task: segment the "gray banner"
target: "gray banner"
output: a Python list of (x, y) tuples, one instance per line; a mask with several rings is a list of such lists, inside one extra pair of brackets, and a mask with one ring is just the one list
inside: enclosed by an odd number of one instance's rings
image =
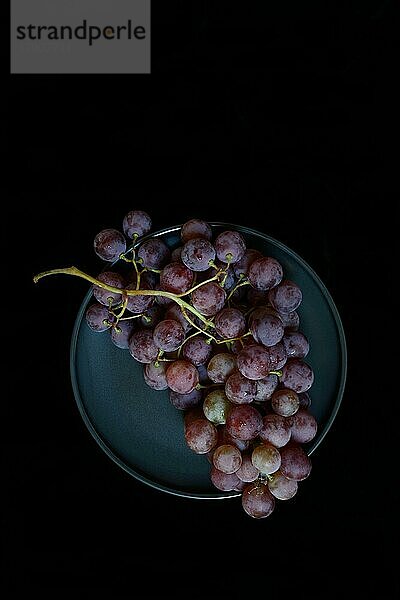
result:
[(111, 73), (150, 73), (150, 22), (150, 0), (11, 0), (11, 73), (37, 74), (42, 73), (64, 74), (73, 73)]

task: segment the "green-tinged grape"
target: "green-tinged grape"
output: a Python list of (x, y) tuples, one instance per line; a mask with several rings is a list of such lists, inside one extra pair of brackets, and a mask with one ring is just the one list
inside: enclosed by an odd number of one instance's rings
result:
[(215, 383), (225, 383), (228, 378), (234, 371), (236, 367), (236, 360), (235, 356), (231, 353), (225, 352), (220, 352), (211, 357), (207, 365), (207, 370), (208, 376), (211, 381)]
[(225, 424), (228, 412), (231, 405), (223, 389), (220, 387), (209, 392), (206, 396), (203, 403), (203, 411), (206, 418), (216, 425)]
[(267, 482), (268, 489), (272, 493), (274, 497), (280, 500), (287, 500), (292, 498), (297, 492), (298, 488), (298, 484), (296, 480), (291, 480), (284, 476), (280, 470), (279, 470), (272, 474), (271, 474)]
[(278, 470), (281, 464), (281, 456), (279, 450), (270, 444), (268, 443), (262, 443), (254, 448), (251, 457), (252, 464), (263, 474), (267, 475), (272, 473)]

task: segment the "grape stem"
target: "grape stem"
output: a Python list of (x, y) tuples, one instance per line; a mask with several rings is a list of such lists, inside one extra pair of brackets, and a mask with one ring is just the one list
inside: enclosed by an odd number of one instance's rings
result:
[(83, 279), (101, 288), (113, 293), (126, 296), (146, 295), (153, 296), (162, 296), (170, 299), (177, 303), (181, 308), (191, 312), (196, 316), (204, 323), (206, 327), (215, 327), (214, 324), (205, 317), (196, 309), (181, 297), (191, 292), (191, 290), (182, 294), (174, 294), (174, 293), (161, 290), (147, 290), (143, 289), (137, 290), (131, 290), (118, 288), (107, 284), (93, 277), (73, 266), (70, 267), (54, 269), (42, 272), (33, 277), (33, 281), (36, 283), (41, 279), (47, 276), (59, 274), (69, 275)]
[(248, 285), (250, 285), (250, 282), (246, 279), (245, 281), (239, 282), (233, 287), (228, 296), (227, 300), (229, 301), (233, 295), (236, 291), (238, 289), (241, 287)]
[[(239, 340), (249, 335), (251, 335), (251, 331), (246, 332), (246, 333), (239, 337), (229, 338), (223, 339), (219, 339), (214, 336), (209, 332), (204, 330), (199, 327), (191, 320), (189, 316), (186, 312), (184, 308), (182, 308), (182, 314), (186, 319), (197, 331), (197, 333), (202, 333), (206, 335), (210, 339), (208, 340), (213, 340), (216, 344), (220, 344), (232, 342)], [(211, 324), (215, 327), (214, 323)], [(194, 336), (189, 336), (192, 337)]]
[(219, 383), (206, 384), (206, 385), (198, 383), (195, 387), (196, 390), (206, 389), (214, 387), (219, 387), (222, 385)]

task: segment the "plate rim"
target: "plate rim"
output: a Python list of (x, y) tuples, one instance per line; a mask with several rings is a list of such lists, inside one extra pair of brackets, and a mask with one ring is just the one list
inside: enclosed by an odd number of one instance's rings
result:
[[(70, 375), (74, 398), (80, 414), (87, 428), (96, 442), (109, 458), (127, 473), (139, 481), (159, 491), (165, 492), (175, 496), (201, 500), (218, 500), (240, 497), (242, 492), (223, 492), (218, 490), (214, 493), (201, 493), (178, 490), (155, 481), (143, 475), (128, 465), (114, 452), (97, 431), (86, 412), (80, 392), (75, 366), (75, 358), (77, 347), (77, 342), (80, 328), (87, 305), (93, 295), (91, 287), (84, 297), (75, 320), (71, 336), (70, 349)], [(333, 316), (338, 333), (341, 352), (340, 382), (336, 398), (328, 419), (318, 438), (307, 450), (309, 457), (325, 438), (336, 417), (342, 402), (347, 378), (347, 344), (342, 321), (338, 310), (328, 289), (322, 280), (312, 267), (296, 252), (275, 238), (246, 226), (226, 222), (214, 221), (207, 221), (213, 227), (231, 228), (241, 233), (255, 236), (276, 246), (286, 253), (293, 256), (313, 278), (321, 289)], [(134, 245), (135, 248), (147, 239), (178, 232), (182, 226), (182, 224), (164, 228), (140, 238)], [(105, 268), (115, 265), (117, 261)]]

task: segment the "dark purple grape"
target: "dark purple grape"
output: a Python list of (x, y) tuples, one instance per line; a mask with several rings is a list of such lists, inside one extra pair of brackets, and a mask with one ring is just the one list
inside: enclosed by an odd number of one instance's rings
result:
[(262, 417), (259, 411), (255, 407), (247, 404), (233, 406), (230, 410), (227, 416), (226, 425), (226, 430), (228, 434), (235, 438), (246, 441), (255, 439), (259, 433), (263, 425)]
[(287, 387), (298, 393), (304, 392), (311, 388), (314, 380), (314, 374), (310, 366), (300, 359), (289, 359), (282, 370), (281, 382)]
[(154, 329), (153, 340), (157, 347), (166, 352), (172, 352), (178, 349), (182, 344), (185, 338), (185, 333), (183, 328), (179, 322), (173, 319), (167, 319), (159, 322)]
[(143, 366), (143, 374), (145, 381), (150, 388), (160, 391), (167, 389), (168, 385), (166, 379), (166, 367), (167, 363), (161, 361), (156, 363), (154, 362), (148, 363)]
[(277, 387), (279, 382), (278, 376), (274, 374), (271, 374), (266, 377), (262, 379), (256, 381), (257, 386), (257, 390), (256, 395), (254, 400), (259, 402), (259, 401), (263, 402), (269, 400)]
[(302, 302), (302, 292), (298, 285), (289, 280), (283, 280), (279, 285), (270, 291), (268, 297), (270, 302), (275, 309), (281, 313), (290, 313), (296, 310)]
[(185, 427), (185, 440), (190, 449), (197, 454), (205, 454), (211, 451), (217, 442), (218, 436), (216, 427), (211, 422), (204, 418), (200, 419), (197, 419), (193, 421)]
[(168, 385), (170, 389), (180, 394), (188, 394), (196, 387), (199, 382), (199, 375), (196, 367), (192, 363), (185, 359), (179, 359), (170, 363), (167, 368), (166, 374)]
[(282, 339), (288, 358), (302, 358), (306, 357), (309, 352), (310, 347), (307, 338), (301, 332), (297, 331), (287, 331)]
[(301, 446), (290, 443), (280, 450), (281, 456), (281, 465), (280, 470), (283, 475), (289, 479), (297, 481), (301, 481), (305, 479), (310, 475), (312, 467), (311, 460)]
[(143, 242), (140, 246), (137, 252), (137, 255), (140, 260), (140, 264), (144, 267), (150, 269), (161, 269), (170, 261), (171, 255), (169, 248), (160, 238), (156, 237), (157, 238), (151, 238)]
[(120, 320), (117, 325), (113, 327), (110, 331), (111, 339), (116, 346), (121, 349), (128, 349), (130, 337), (134, 331), (135, 325), (134, 321), (129, 319), (130, 320)]
[(158, 353), (158, 349), (154, 342), (152, 330), (146, 329), (140, 329), (132, 333), (129, 343), (129, 351), (133, 358), (139, 362), (144, 363), (149, 363), (156, 360)]
[(248, 275), (248, 272), (251, 264), (258, 258), (262, 258), (262, 253), (255, 249), (247, 249), (242, 257), (242, 258), (233, 265), (233, 270), (236, 277), (239, 278), (240, 276), (244, 277)]
[(119, 259), (120, 255), (126, 251), (126, 241), (122, 233), (115, 229), (109, 228), (101, 231), (95, 236), (94, 243), (94, 252), (103, 260), (109, 262), (113, 262)]
[(301, 409), (291, 418), (291, 437), (292, 441), (302, 444), (310, 442), (316, 435), (318, 426), (315, 417), (305, 409)]
[(290, 417), (296, 413), (299, 407), (299, 399), (297, 393), (291, 389), (287, 388), (281, 388), (274, 392), (271, 398), (271, 405), (272, 409), (275, 413), (284, 417)]
[(291, 480), (284, 476), (280, 470), (279, 470), (272, 474), (271, 474), (267, 484), (269, 490), (274, 497), (280, 500), (287, 500), (292, 498), (296, 493), (298, 489), (298, 484), (296, 480)]
[(97, 332), (101, 332), (105, 331), (111, 327), (112, 323), (112, 315), (110, 315), (107, 307), (103, 305), (98, 303), (93, 303), (87, 310), (85, 315), (87, 324), (92, 330)]
[(207, 363), (210, 357), (213, 350), (211, 344), (207, 342), (206, 338), (202, 335), (198, 335), (189, 339), (185, 342), (182, 350), (182, 354), (184, 358), (190, 361), (197, 366)]
[(278, 448), (285, 446), (289, 442), (291, 435), (291, 424), (290, 420), (278, 414), (271, 413), (263, 416), (263, 426), (259, 434), (260, 439), (264, 442), (267, 442)]
[(251, 284), (256, 290), (263, 291), (272, 289), (281, 282), (283, 275), (283, 271), (282, 267), (278, 261), (271, 257), (261, 257), (252, 262), (249, 269), (248, 278)]
[(193, 291), (191, 296), (192, 304), (203, 316), (212, 316), (221, 310), (224, 305), (226, 298), (226, 293), (222, 287), (215, 282), (210, 282), (205, 284)]
[(242, 463), (242, 456), (240, 450), (236, 446), (228, 444), (223, 444), (215, 448), (213, 454), (213, 463), (214, 467), (223, 472), (229, 474), (234, 473), (238, 470)]
[(182, 294), (188, 291), (192, 285), (194, 276), (194, 273), (185, 264), (178, 262), (173, 262), (166, 265), (163, 269), (160, 275), (160, 289), (177, 294)]
[(246, 325), (245, 317), (241, 311), (235, 308), (230, 308), (226, 307), (219, 311), (215, 316), (214, 323), (217, 333), (224, 339), (229, 339), (239, 337), (245, 333)]
[(229, 353), (222, 352), (215, 355), (208, 361), (207, 370), (208, 376), (211, 381), (215, 383), (225, 383), (227, 379), (234, 371), (236, 367), (236, 357)]
[(285, 348), (282, 342), (278, 342), (277, 344), (268, 348), (269, 356), (270, 358), (271, 370), (279, 370), (283, 368), (287, 361), (287, 356)]
[(248, 483), (252, 482), (256, 480), (260, 472), (253, 464), (251, 460), (251, 454), (246, 453), (242, 455), (242, 464), (236, 472), (237, 477), (243, 482)]
[(139, 210), (128, 211), (123, 220), (123, 230), (126, 236), (130, 239), (134, 237), (140, 237), (144, 235), (150, 231), (152, 226), (152, 221), (150, 217), (146, 212)]
[(289, 331), (297, 331), (299, 327), (300, 319), (298, 313), (295, 311), (293, 311), (289, 313), (278, 313), (282, 321), (285, 331), (285, 333)]
[(191, 239), (196, 238), (203, 238), (210, 241), (212, 238), (212, 229), (210, 225), (206, 222), (200, 219), (191, 219), (183, 224), (181, 228), (181, 238), (183, 243), (184, 243)]
[(213, 262), (216, 256), (215, 250), (212, 244), (207, 239), (201, 238), (192, 238), (184, 244), (181, 254), (181, 260), (190, 270), (197, 272), (201, 272), (209, 270), (210, 262)]
[(253, 380), (257, 380), (264, 379), (268, 374), (271, 369), (271, 363), (268, 349), (259, 344), (253, 344), (248, 346), (245, 346), (237, 356), (237, 367), (243, 377)]
[(217, 236), (214, 245), (218, 259), (224, 263), (236, 263), (242, 258), (246, 250), (246, 246), (243, 237), (239, 232), (233, 231), (224, 231)]
[(227, 474), (220, 471), (213, 466), (212, 465), (210, 473), (210, 477), (211, 481), (216, 488), (222, 491), (232, 491), (236, 489), (240, 485), (240, 481), (235, 473)]
[[(171, 390), (170, 393), (170, 400), (172, 404), (176, 409), (181, 410), (187, 410), (195, 407), (200, 405), (202, 398), (202, 391), (195, 388), (190, 392), (185, 394), (178, 393)], [(162, 364), (167, 364), (166, 362)]]
[(244, 489), (242, 493), (242, 506), (244, 510), (250, 517), (258, 519), (268, 517), (273, 511), (275, 507), (275, 501), (266, 484), (257, 481), (253, 483), (249, 483)]
[[(109, 307), (114, 306), (118, 304), (122, 301), (122, 295), (117, 293), (111, 292), (100, 287), (96, 285), (93, 285), (93, 294), (98, 302), (105, 305)], [(123, 289), (125, 284), (124, 279), (121, 275), (115, 272), (109, 271), (104, 271), (97, 276), (97, 280), (108, 285), (121, 289)]]
[(252, 334), (256, 341), (268, 347), (276, 345), (283, 338), (284, 332), (284, 328), (281, 319), (265, 310), (257, 309), (257, 314), (253, 314), (250, 321), (251, 322), (250, 327)]
[(225, 393), (229, 400), (235, 404), (246, 404), (252, 402), (254, 399), (257, 391), (256, 382), (247, 378), (238, 371), (236, 371), (230, 375), (226, 381), (225, 386)]

